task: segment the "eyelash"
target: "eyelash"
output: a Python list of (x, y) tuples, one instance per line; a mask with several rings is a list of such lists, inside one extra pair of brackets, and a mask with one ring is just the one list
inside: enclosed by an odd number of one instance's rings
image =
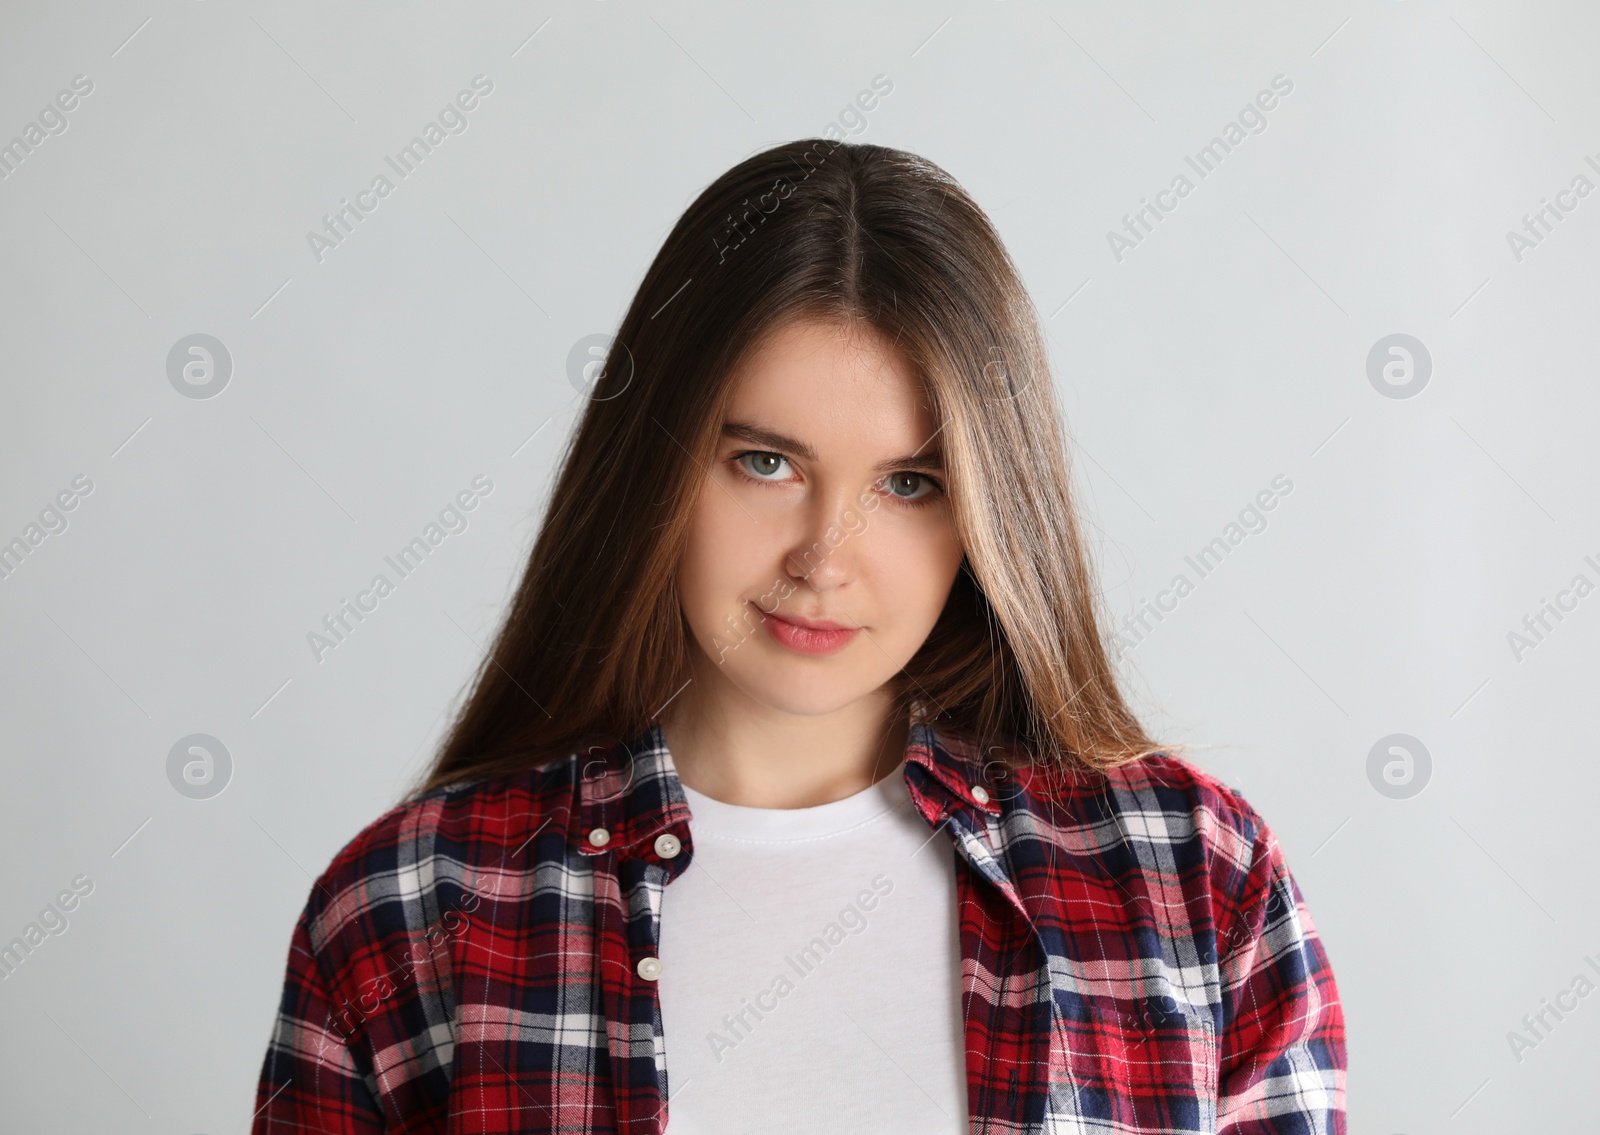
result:
[[(936, 491), (917, 499), (907, 499), (891, 492), (887, 494), (899, 506), (909, 508), (923, 508), (935, 503), (945, 490), (940, 481), (930, 475), (912, 470), (904, 470), (885, 475), (884, 481), (905, 472), (920, 477), (933, 486)], [(742, 462), (748, 456), (776, 456), (786, 462), (790, 460), (785, 455), (774, 451), (745, 450), (734, 455), (731, 460), (735, 470), (746, 481), (769, 487), (783, 482), (756, 477), (746, 471)]]

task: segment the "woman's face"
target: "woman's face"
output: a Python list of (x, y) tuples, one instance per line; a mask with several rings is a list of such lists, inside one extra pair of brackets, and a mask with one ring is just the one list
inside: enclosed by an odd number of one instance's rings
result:
[(735, 375), (731, 407), (692, 517), (687, 549), (679, 567), (679, 597), (689, 627), (704, 656), (695, 658), (696, 696), (744, 698), (770, 710), (806, 715), (828, 714), (880, 689), (920, 648), (941, 613), (962, 559), (933, 421), (915, 370), (877, 330), (800, 319), (785, 323), (766, 337)]

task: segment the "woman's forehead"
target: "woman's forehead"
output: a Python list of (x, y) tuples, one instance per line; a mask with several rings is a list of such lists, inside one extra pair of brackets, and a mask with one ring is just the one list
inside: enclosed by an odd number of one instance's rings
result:
[(794, 430), (851, 436), (863, 441), (875, 437), (892, 444), (925, 429), (932, 417), (920, 377), (911, 362), (882, 334), (865, 323), (847, 329), (838, 324), (807, 321), (790, 323), (769, 334), (736, 371), (727, 416), (729, 422), (744, 422), (796, 436)]

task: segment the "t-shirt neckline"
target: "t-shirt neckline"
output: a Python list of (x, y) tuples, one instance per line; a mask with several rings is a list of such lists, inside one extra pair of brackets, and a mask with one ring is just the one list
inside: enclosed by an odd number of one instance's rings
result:
[(726, 803), (705, 795), (680, 782), (691, 814), (691, 829), (697, 837), (731, 839), (746, 842), (779, 843), (825, 838), (844, 834), (912, 803), (904, 781), (903, 760), (888, 774), (871, 785), (847, 797), (819, 805), (791, 809), (758, 807)]

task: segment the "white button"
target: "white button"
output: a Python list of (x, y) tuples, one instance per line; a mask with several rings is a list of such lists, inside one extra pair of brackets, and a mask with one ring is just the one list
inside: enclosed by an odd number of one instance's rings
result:
[(636, 969), (639, 976), (644, 980), (653, 981), (659, 978), (663, 967), (659, 958), (651, 956), (643, 958), (638, 962)]
[(596, 827), (589, 832), (588, 839), (592, 846), (599, 847), (605, 846), (610, 840), (610, 834), (608, 830), (602, 827)]
[(978, 804), (983, 805), (989, 802), (990, 796), (987, 790), (981, 785), (976, 785), (971, 788), (971, 796)]
[(657, 837), (654, 843), (654, 849), (659, 856), (666, 859), (674, 858), (680, 853), (682, 845), (678, 837), (669, 832), (664, 832)]

